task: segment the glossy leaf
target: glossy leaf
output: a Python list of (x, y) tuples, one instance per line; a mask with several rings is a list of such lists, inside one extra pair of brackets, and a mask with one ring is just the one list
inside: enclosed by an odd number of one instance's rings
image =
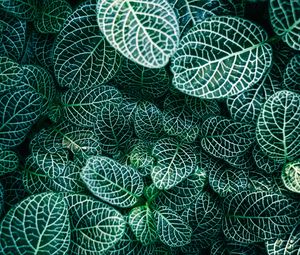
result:
[(296, 160), (296, 161), (291, 162), (284, 166), (283, 170), (282, 171), (281, 177), (284, 184), (287, 189), (293, 192), (300, 193), (300, 160)]

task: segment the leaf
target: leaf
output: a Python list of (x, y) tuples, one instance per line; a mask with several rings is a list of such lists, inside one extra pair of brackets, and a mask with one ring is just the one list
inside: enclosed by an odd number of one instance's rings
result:
[(19, 165), (19, 159), (17, 154), (13, 151), (7, 150), (3, 150), (5, 151), (0, 150), (0, 176), (1, 176), (14, 171), (17, 170), (17, 169)]
[(67, 253), (70, 242), (70, 226), (67, 208), (62, 196), (54, 193), (41, 193), (41, 194), (30, 196), (21, 202), (7, 213), (1, 223), (0, 240), (0, 246), (2, 251), (6, 254), (62, 254)]
[(300, 203), (283, 195), (270, 192), (261, 191), (255, 192), (247, 191), (243, 191), (226, 197), (223, 203), (225, 215), (225, 219), (223, 223), (223, 232), (228, 239), (244, 243), (259, 242), (264, 241), (278, 237), (291, 230), (295, 224), (300, 220)]
[(224, 159), (237, 156), (247, 151), (250, 147), (254, 141), (254, 128), (250, 125), (232, 121), (232, 120), (219, 116), (215, 116), (207, 119), (203, 122), (201, 130), (202, 131), (201, 138), (201, 144), (204, 150), (208, 152), (214, 156), (219, 158)]
[(4, 207), (4, 188), (2, 184), (0, 182), (0, 214), (2, 214)]
[(158, 107), (156, 105), (146, 101), (143, 101), (139, 103), (135, 112), (135, 117), (134, 126), (137, 137), (143, 140), (154, 141), (162, 137), (164, 133), (163, 126), (163, 118), (162, 113)]
[[(20, 20), (16, 18), (1, 14), (0, 25), (1, 36), (0, 53), (1, 56), (5, 56), (12, 59), (16, 61), (20, 60), (23, 54), (25, 46), (27, 25), (26, 21)], [(7, 1), (5, 0), (5, 2), (9, 2)], [(0, 5), (1, 7), (1, 2)]]
[(34, 24), (38, 32), (43, 33), (55, 33), (59, 32), (63, 24), (68, 16), (72, 13), (72, 9), (70, 5), (67, 1), (63, 0), (43, 0), (43, 1), (39, 7), (39, 11), (37, 15), (37, 17), (34, 22)]
[(7, 12), (22, 19), (30, 20), (30, 21), (34, 19), (35, 17), (37, 6), (37, 1), (35, 0), (1, 0), (0, 5), (0, 9), (2, 9)]
[(97, 14), (98, 24), (101, 30), (109, 42), (114, 47), (127, 58), (143, 66), (151, 68), (159, 68), (165, 66), (175, 51), (179, 38), (179, 29), (175, 14), (172, 8), (166, 0), (154, 0), (150, 2), (129, 0), (121, 1), (106, 0), (104, 1), (98, 1), (97, 8)]
[(272, 48), (265, 42), (267, 38), (266, 32), (249, 21), (235, 17), (223, 17), (211, 17), (193, 27), (181, 41), (177, 50), (172, 59), (171, 69), (174, 74), (173, 86), (182, 92), (189, 95), (206, 99), (224, 98), (235, 95), (249, 88), (260, 80), (271, 65), (272, 55)]
[(53, 49), (54, 41), (55, 37), (51, 34), (45, 34), (36, 33), (32, 35), (35, 37), (34, 38), (33, 42), (34, 54), (36, 58), (42, 66), (46, 67), (51, 70), (52, 70), (53, 66)]
[(190, 145), (186, 144), (182, 144), (171, 138), (165, 138), (156, 142), (152, 150), (152, 154), (157, 160), (156, 164), (153, 168), (151, 173), (151, 177), (153, 182), (156, 187), (163, 190), (167, 190), (175, 186), (182, 181), (191, 174), (192, 174), (196, 167), (196, 156), (193, 149)]
[(300, 4), (298, 1), (280, 0), (271, 0), (269, 5), (270, 21), (276, 34), (280, 36), (284, 42), (285, 42), (292, 48), (296, 50), (300, 50), (300, 41), (299, 43), (300, 38), (299, 34), (300, 26), (300, 17), (299, 12), (300, 8)]
[(85, 127), (93, 127), (97, 119), (98, 112), (102, 109), (105, 104), (120, 104), (122, 101), (122, 95), (118, 90), (110, 86), (105, 85), (91, 89), (85, 90), (79, 92), (68, 91), (64, 93), (61, 99), (63, 106), (63, 113), (65, 118), (69, 121), (75, 125)]
[(300, 93), (299, 82), (300, 84), (300, 54), (298, 54), (293, 57), (287, 65), (284, 74), (283, 78), (284, 76), (283, 84), (285, 88), (285, 89), (298, 93)]
[(300, 193), (300, 160), (296, 160), (296, 161), (291, 162), (284, 166), (284, 167), (281, 174), (281, 178), (286, 188), (292, 192)]
[(157, 221), (157, 232), (160, 239), (163, 243), (171, 247), (179, 247), (188, 244), (191, 240), (192, 229), (190, 227), (177, 213), (167, 207), (162, 207), (155, 211), (155, 217)]
[(246, 244), (235, 242), (223, 240), (219, 240), (216, 242), (214, 242), (211, 248), (211, 255), (224, 255), (228, 253), (231, 255), (254, 255), (258, 252), (255, 246), (251, 244)]
[(5, 149), (11, 148), (16, 146), (22, 143), (27, 133), (31, 127), (35, 122), (39, 116), (41, 111), (41, 99), (39, 95), (35, 93), (25, 90), (17, 90), (19, 91), (11, 92), (7, 93), (1, 96), (0, 101), (0, 111), (1, 115), (0, 124), (0, 148)]
[(292, 160), (296, 158), (300, 155), (300, 121), (299, 123), (300, 115), (300, 96), (293, 92), (283, 90), (276, 93), (267, 100), (258, 118), (256, 130), (256, 137), (259, 145), (264, 152), (266, 154), (271, 158), (277, 161), (283, 162), (287, 160)]
[(89, 196), (76, 194), (71, 194), (65, 196), (69, 211), (72, 231), (71, 234), (71, 239), (70, 250), (71, 254), (84, 254), (88, 255), (97, 254), (102, 254), (112, 247), (121, 239), (124, 234), (126, 223), (123, 216), (116, 210), (110, 206), (103, 203)]
[(114, 154), (123, 147), (126, 142), (132, 137), (133, 131), (127, 120), (124, 115), (121, 111), (117, 105), (108, 103), (99, 110), (97, 119), (94, 126), (94, 132), (99, 139), (100, 145), (104, 152), (108, 153), (110, 155)]
[(133, 168), (119, 164), (115, 160), (102, 156), (88, 158), (86, 166), (82, 169), (81, 176), (82, 179), (93, 194), (107, 202), (120, 207), (132, 207), (137, 203), (139, 199), (142, 194), (144, 185), (142, 179), (139, 175)]
[(269, 240), (266, 243), (266, 249), (269, 255), (298, 255), (300, 250), (300, 224), (296, 224), (294, 228), (283, 236), (275, 239)]
[(130, 211), (128, 221), (131, 228), (136, 237), (143, 245), (147, 245), (152, 243), (156, 241), (157, 237), (156, 227), (156, 223), (154, 217), (154, 215), (150, 208), (146, 205), (147, 206), (142, 206), (136, 207)]
[(68, 17), (56, 39), (53, 55), (54, 61), (54, 72), (60, 86), (70, 88), (75, 91), (86, 89), (91, 89), (110, 80), (115, 74), (119, 67), (120, 63), (120, 56), (106, 40), (104, 36), (99, 30), (96, 17), (96, 1), (91, 0), (84, 3), (77, 8), (73, 14)]
[(23, 71), (19, 64), (10, 59), (6, 57), (1, 57), (0, 55), (0, 93), (3, 93), (7, 91), (12, 90), (19, 86), (23, 73)]

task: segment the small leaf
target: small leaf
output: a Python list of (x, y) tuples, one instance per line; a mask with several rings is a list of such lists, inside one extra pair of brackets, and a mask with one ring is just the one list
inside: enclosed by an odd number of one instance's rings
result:
[(296, 161), (291, 162), (284, 166), (283, 170), (282, 171), (281, 177), (284, 184), (287, 189), (293, 192), (300, 193), (300, 160), (296, 160)]
[(0, 150), (0, 176), (4, 175), (7, 173), (15, 171), (18, 168), (19, 164), (19, 159), (16, 153), (13, 151), (8, 150), (4, 151)]
[(300, 79), (300, 54), (298, 54), (293, 57), (287, 65), (284, 74), (283, 78), (284, 76), (283, 84), (286, 89), (289, 90), (293, 91), (297, 93), (300, 93), (300, 87), (299, 89)]

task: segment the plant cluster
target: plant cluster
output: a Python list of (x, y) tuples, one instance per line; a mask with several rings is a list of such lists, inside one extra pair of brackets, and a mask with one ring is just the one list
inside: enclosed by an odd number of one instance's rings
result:
[(247, 1), (243, 0), (89, 0), (82, 1), (51, 0), (0, 0), (0, 254), (9, 255), (27, 254), (58, 255), (68, 254), (81, 255), (180, 255), (212, 254), (277, 255), (300, 254), (300, 11), (300, 2), (296, 0)]

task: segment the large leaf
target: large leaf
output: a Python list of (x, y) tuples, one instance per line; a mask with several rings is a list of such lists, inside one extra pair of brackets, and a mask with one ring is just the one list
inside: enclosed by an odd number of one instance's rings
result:
[(133, 135), (133, 131), (130, 125), (122, 112), (118, 106), (109, 103), (104, 106), (100, 109), (98, 113), (98, 117), (94, 127), (94, 132), (99, 139), (100, 144), (103, 151), (111, 155), (116, 154)]
[(86, 127), (93, 127), (97, 119), (98, 114), (105, 104), (118, 104), (122, 102), (122, 95), (118, 90), (110, 86), (104, 85), (92, 89), (84, 90), (79, 92), (69, 91), (63, 94), (61, 101), (63, 105), (63, 113), (66, 119), (67, 119), (75, 125)]
[(300, 12), (299, 14), (300, 9), (300, 5), (299, 1), (281, 0), (271, 0), (269, 5), (270, 19), (271, 23), (276, 34), (282, 37), (283, 41), (287, 43), (291, 47), (296, 50), (300, 50)]
[(194, 152), (193, 147), (187, 144), (180, 144), (177, 140), (170, 138), (165, 138), (156, 142), (152, 150), (152, 154), (157, 160), (156, 164), (153, 168), (151, 173), (151, 177), (154, 183), (157, 188), (165, 190), (169, 189), (173, 187), (182, 181), (192, 173), (196, 168), (196, 156)]
[(0, 250), (6, 254), (34, 254), (57, 255), (67, 253), (70, 242), (70, 228), (69, 217), (66, 205), (62, 196), (54, 193), (44, 193), (28, 197), (7, 213), (0, 225)]
[(258, 143), (263, 151), (270, 157), (275, 160), (283, 162), (287, 160), (292, 160), (296, 158), (300, 155), (300, 121), (299, 123), (300, 115), (300, 95), (289, 91), (284, 90), (276, 93), (267, 100), (259, 116), (256, 131), (256, 136)]
[(25, 90), (18, 90), (18, 91), (6, 93), (0, 97), (0, 148), (4, 149), (16, 146), (22, 143), (27, 133), (31, 127), (35, 122), (40, 115), (41, 111), (41, 99), (39, 95), (35, 93)]
[(70, 254), (83, 254), (88, 255), (103, 254), (120, 240), (124, 234), (126, 222), (121, 214), (116, 210), (110, 206), (99, 201), (90, 196), (74, 194), (72, 195), (68, 195), (64, 198), (68, 204), (71, 224), (71, 237)]
[(27, 25), (26, 21), (21, 20), (14, 18), (11, 17), (7, 15), (2, 15), (0, 21), (1, 40), (0, 49), (0, 55), (8, 57), (16, 61), (20, 59), (21, 59), (24, 50), (26, 38), (26, 33)]
[(201, 144), (205, 151), (206, 151), (218, 158), (226, 159), (228, 157), (234, 157), (245, 152), (247, 150), (248, 150), (254, 141), (255, 137), (254, 129), (251, 125), (233, 121), (229, 119), (219, 116), (215, 116), (217, 117), (212, 117), (205, 120), (202, 125)]
[(179, 38), (179, 28), (174, 11), (166, 0), (141, 1), (131, 0), (122, 1), (106, 0), (104, 1), (98, 1), (97, 12), (98, 23), (100, 28), (110, 43), (127, 58), (143, 66), (151, 68), (157, 68), (165, 66), (175, 51)]
[(55, 33), (59, 32), (61, 28), (67, 17), (71, 14), (72, 10), (72, 9), (69, 3), (65, 0), (43, 0), (40, 6), (39, 7), (39, 11), (34, 23), (37, 30), (41, 33)]
[(19, 159), (17, 154), (13, 151), (8, 150), (4, 151), (0, 150), (0, 176), (1, 176), (7, 173), (15, 171), (18, 168), (19, 164)]
[(227, 196), (223, 203), (225, 215), (225, 219), (223, 223), (223, 231), (226, 237), (232, 240), (245, 243), (255, 242), (259, 242), (275, 238), (291, 230), (300, 218), (300, 203), (283, 195), (270, 192), (260, 191), (256, 192), (245, 191)]
[(120, 64), (120, 59), (119, 54), (115, 51), (113, 47), (109, 45), (100, 31), (96, 19), (96, 0), (90, 0), (79, 6), (77, 10), (66, 20), (62, 29), (56, 39), (56, 43), (54, 49), (54, 69), (59, 85), (64, 87), (68, 87), (75, 91), (95, 87), (107, 81), (113, 77), (117, 70)]
[(91, 192), (96, 196), (102, 199), (107, 202), (120, 207), (130, 207), (136, 204), (142, 194), (144, 185), (142, 179), (139, 175), (136, 170), (128, 166), (124, 166), (112, 159), (105, 157), (96, 156), (88, 159), (86, 166), (82, 169), (81, 177)]
[(179, 247), (188, 244), (191, 240), (192, 229), (190, 227), (177, 213), (167, 207), (162, 207), (155, 211), (155, 217), (157, 221), (157, 232), (160, 239), (163, 243), (171, 247)]
[(226, 16), (209, 18), (192, 28), (181, 41), (178, 49), (174, 55), (171, 68), (174, 74), (173, 85), (185, 94), (208, 99), (217, 98), (224, 98), (235, 95), (247, 89), (259, 81), (271, 64), (272, 56), (272, 51), (271, 46), (263, 42), (268, 38), (266, 32), (261, 28), (246, 20), (234, 17), (227, 17)]
[(1, 0), (0, 3), (0, 8), (6, 11), (7, 12), (12, 14), (20, 18), (28, 20), (32, 20), (36, 17), (35, 16), (37, 9), (37, 0)]
[(136, 237), (143, 245), (147, 245), (152, 243), (155, 242), (158, 237), (157, 235), (156, 228), (156, 224), (152, 210), (147, 206), (139, 206), (141, 207), (136, 207), (130, 211), (128, 220), (131, 228)]
[(284, 184), (287, 189), (293, 192), (300, 193), (300, 160), (295, 160), (297, 161), (290, 162), (289, 164), (285, 165), (282, 171), (281, 177)]
[(290, 61), (286, 67), (284, 74), (284, 77), (283, 84), (286, 89), (289, 90), (299, 93), (300, 93), (300, 87), (299, 89), (300, 79), (300, 54), (296, 55), (290, 60)]
[(266, 249), (268, 253), (268, 255), (299, 255), (300, 253), (300, 224), (297, 224), (291, 231), (287, 233), (283, 236), (279, 238), (270, 240), (266, 242)]

